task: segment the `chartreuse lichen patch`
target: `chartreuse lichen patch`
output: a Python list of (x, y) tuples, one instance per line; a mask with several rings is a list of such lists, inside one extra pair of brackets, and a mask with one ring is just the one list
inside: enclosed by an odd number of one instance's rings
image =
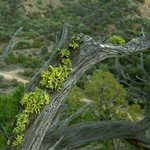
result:
[(54, 90), (61, 90), (61, 88), (63, 85), (64, 81), (68, 76), (68, 71), (72, 70), (72, 64), (69, 57), (70, 55), (70, 54), (69, 50), (65, 49), (64, 48), (61, 52), (61, 59), (62, 59), (60, 64), (56, 67), (51, 66), (50, 64), (49, 69), (50, 70), (43, 71), (41, 75), (42, 79), (40, 83), (41, 83), (42, 86), (44, 86), (49, 89)]
[(114, 44), (120, 45), (125, 43), (125, 40), (119, 36), (113, 35), (113, 36), (109, 38), (109, 42), (113, 43)]
[(79, 43), (81, 39), (80, 38), (79, 36), (72, 36), (68, 47), (72, 49), (75, 49), (79, 47)]
[(22, 107), (24, 108), (20, 114), (16, 115), (16, 125), (14, 129), (13, 128), (13, 132), (15, 135), (15, 139), (12, 144), (14, 145), (12, 146), (17, 146), (22, 143), (24, 135), (23, 132), (25, 131), (27, 124), (28, 126), (29, 120), (29, 115), (35, 113), (40, 113), (40, 111), (42, 107), (43, 106), (47, 104), (49, 104), (50, 97), (48, 93), (44, 90), (37, 88), (36, 88), (34, 92), (26, 93), (22, 99), (21, 102)]

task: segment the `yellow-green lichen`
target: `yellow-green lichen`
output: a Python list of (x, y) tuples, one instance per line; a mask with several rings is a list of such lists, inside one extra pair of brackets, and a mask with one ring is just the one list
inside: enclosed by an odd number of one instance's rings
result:
[(125, 40), (119, 36), (113, 35), (113, 36), (109, 38), (109, 42), (113, 43), (114, 44), (120, 45), (125, 43)]
[(22, 142), (24, 137), (24, 134), (20, 134), (22, 135), (17, 135), (13, 143), (12, 142), (13, 147), (19, 146)]
[(13, 131), (15, 134), (15, 135), (23, 133), (24, 129), (25, 131), (26, 126), (29, 122), (29, 113), (26, 113), (24, 110), (23, 112), (17, 115), (16, 117), (17, 119), (16, 126), (13, 130)]
[(69, 48), (74, 49), (78, 48), (79, 46), (80, 37), (78, 36), (72, 36), (69, 44)]
[(38, 88), (36, 88), (35, 91), (25, 94), (21, 101), (21, 105), (25, 107), (26, 113), (40, 113), (40, 111), (43, 105), (44, 106), (45, 104), (49, 104), (50, 97), (46, 91)]
[(44, 86), (49, 89), (54, 90), (58, 90), (56, 91), (60, 90), (63, 85), (64, 81), (68, 76), (69, 73), (68, 73), (71, 69), (72, 71), (72, 64), (69, 58), (70, 54), (69, 50), (65, 49), (64, 48), (61, 52), (61, 57), (62, 59), (60, 64), (56, 67), (51, 66), (50, 64), (49, 69), (50, 70), (43, 71), (41, 74), (42, 79), (40, 83), (41, 83), (42, 86)]
[(46, 104), (50, 104), (49, 103), (50, 98), (47, 92), (41, 89), (37, 88), (36, 88), (34, 92), (26, 93), (22, 99), (21, 102), (21, 104), (24, 108), (20, 114), (16, 115), (16, 125), (13, 130), (13, 132), (15, 136), (15, 140), (14, 140), (12, 145), (14, 146), (18, 146), (23, 140), (23, 132), (25, 131), (27, 124), (28, 126), (29, 120), (29, 115), (33, 113), (40, 113), (41, 108)]

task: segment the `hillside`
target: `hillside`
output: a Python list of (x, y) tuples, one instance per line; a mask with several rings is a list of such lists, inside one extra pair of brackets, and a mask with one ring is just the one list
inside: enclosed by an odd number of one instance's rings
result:
[[(126, 42), (142, 35), (141, 29), (143, 28), (146, 35), (149, 34), (150, 28), (150, 0), (72, 0), (4, 0), (0, 0), (0, 55), (11, 37), (18, 28), (22, 26), (23, 30), (18, 35), (15, 40), (23, 40), (15, 46), (13, 50), (8, 56), (3, 63), (0, 63), (0, 108), (1, 112), (0, 118), (3, 123), (0, 123), (0, 131), (4, 129), (10, 134), (12, 130), (14, 118), (18, 110), (20, 98), (21, 99), (24, 87), (29, 82), (32, 77), (50, 56), (52, 53), (60, 37), (63, 25), (65, 22), (69, 23), (69, 33), (68, 38), (75, 34), (83, 33), (92, 36), (96, 41), (103, 42), (110, 42), (109, 38), (114, 35), (122, 37)], [(103, 81), (103, 72), (106, 77), (105, 79), (106, 84), (111, 77), (115, 88), (119, 87), (123, 96), (123, 101), (127, 107), (120, 110), (126, 112), (128, 108), (130, 118), (137, 119), (137, 115), (141, 119), (143, 115), (143, 110), (145, 103), (142, 99), (142, 93), (149, 93), (150, 89), (148, 85), (145, 85), (141, 82), (149, 79), (146, 75), (150, 73), (150, 52), (143, 53), (145, 54), (126, 57), (119, 60), (123, 71), (121, 72), (116, 66), (116, 60), (112, 59), (106, 60), (94, 66), (81, 77), (67, 98), (67, 102), (73, 110), (67, 110), (69, 115), (82, 105), (81, 101), (86, 103), (94, 99), (99, 100), (99, 87), (94, 88), (90, 81), (91, 77), (98, 86), (100, 77)], [(80, 115), (84, 118), (78, 118), (74, 122), (83, 121), (90, 121), (94, 119), (91, 109)], [(104, 141), (102, 144), (92, 143), (92, 145), (100, 145), (100, 147), (105, 147), (104, 150), (109, 150), (112, 141)], [(7, 141), (7, 137), (5, 137), (0, 133), (0, 148), (4, 146)], [(124, 80), (129, 84), (141, 91), (140, 96), (135, 94), (132, 88), (124, 82)], [(120, 116), (116, 113), (116, 118), (122, 119), (124, 116), (129, 119), (125, 113)], [(131, 80), (126, 79), (122, 76), (122, 72), (129, 77), (131, 77)], [(120, 144), (131, 149), (133, 149), (127, 144), (122, 144), (122, 140)], [(110, 100), (112, 95), (106, 95)], [(99, 111), (103, 111), (103, 107), (97, 110)], [(105, 116), (105, 119), (110, 119), (109, 116)], [(125, 107), (120, 102), (118, 105)], [(91, 95), (89, 89), (94, 92)], [(111, 108), (114, 114), (116, 110)], [(133, 80), (137, 81), (132, 85)], [(100, 86), (105, 88), (105, 84)], [(144, 70), (142, 67), (144, 62)], [(2, 108), (6, 106), (6, 110)], [(95, 97), (94, 93), (98, 94)], [(134, 84), (139, 82), (141, 84)], [(74, 102), (71, 101), (73, 98)], [(110, 88), (110, 93), (112, 92)]]
[[(70, 33), (74, 32), (77, 33), (83, 32), (83, 33), (92, 35), (95, 39), (102, 40), (114, 34), (120, 35), (121, 36), (128, 40), (140, 35), (141, 35), (141, 27), (143, 27), (146, 33), (150, 27), (149, 16), (150, 18), (149, 12), (150, 13), (149, 9), (150, 2), (149, 0), (145, 0), (145, 3), (140, 3), (136, 0), (131, 3), (130, 2), (120, 1), (105, 2), (103, 1), (99, 2), (93, 1), (86, 2), (86, 7), (84, 0), (75, 1), (47, 0), (44, 1), (40, 0), (25, 0), (27, 1), (20, 0), (17, 4), (8, 0), (9, 4), (5, 3), (7, 2), (0, 1), (2, 7), (10, 7), (15, 6), (17, 9), (14, 8), (15, 12), (14, 13), (8, 12), (4, 9), (0, 9), (2, 13), (6, 14), (6, 12), (15, 19), (7, 21), (7, 17), (4, 21), (3, 17), (0, 18), (1, 22), (3, 22), (0, 26), (1, 30), (0, 37), (0, 49), (2, 50), (5, 46), (13, 33), (14, 33), (16, 29), (23, 25), (24, 31), (21, 33), (19, 38), (27, 37), (27, 39), (22, 42), (17, 46), (15, 48), (13, 54), (10, 56), (12, 59), (11, 63), (9, 57), (6, 61), (6, 65), (2, 66), (2, 68), (7, 67), (10, 63), (16, 65), (20, 62), (15, 57), (25, 54), (25, 55), (21, 63), (24, 64), (21, 68), (23, 67), (28, 68), (35, 68), (30, 62), (37, 62), (36, 58), (40, 57), (41, 49), (44, 45), (45, 53), (42, 59), (46, 59), (53, 49), (56, 41), (56, 37), (60, 35), (60, 32), (64, 22), (67, 21), (70, 25)], [(36, 67), (41, 65), (43, 60), (37, 63)], [(19, 17), (14, 18), (16, 13)], [(29, 57), (31, 58), (24, 58)]]

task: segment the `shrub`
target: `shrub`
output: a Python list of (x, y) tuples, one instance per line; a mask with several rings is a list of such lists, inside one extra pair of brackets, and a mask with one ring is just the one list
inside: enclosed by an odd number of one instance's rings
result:
[(32, 47), (36, 48), (40, 48), (42, 46), (42, 42), (38, 39), (36, 40), (34, 40), (33, 44), (32, 42)]
[(30, 41), (24, 40), (26, 41), (22, 41), (17, 44), (14, 48), (17, 49), (26, 49), (31, 47), (30, 43), (28, 42)]
[(45, 44), (41, 49), (41, 53), (40, 51), (41, 55), (44, 55), (48, 53), (48, 48)]
[(145, 0), (136, 0), (141, 3), (145, 3)]
[[(0, 118), (1, 122), (0, 124), (0, 128), (3, 128), (8, 135), (10, 134), (13, 128), (13, 124), (15, 117), (16, 113), (17, 114), (19, 102), (21, 98), (24, 91), (24, 86), (23, 84), (19, 84), (15, 90), (11, 95), (2, 95), (1, 93), (0, 98), (0, 111), (1, 109)], [(0, 136), (0, 149), (4, 147), (7, 143), (8, 138), (7, 140), (1, 133)]]

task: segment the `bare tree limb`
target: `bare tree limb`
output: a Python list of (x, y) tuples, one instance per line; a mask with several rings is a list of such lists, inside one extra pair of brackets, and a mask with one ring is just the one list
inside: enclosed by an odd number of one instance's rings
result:
[(60, 143), (63, 138), (63, 135), (55, 144), (53, 147), (48, 149), (49, 150), (55, 150), (55, 149), (59, 143)]
[(144, 128), (144, 124), (134, 123), (123, 121), (101, 121), (97, 122), (88, 122), (80, 123), (70, 126), (69, 126), (63, 130), (59, 130), (59, 129), (54, 131), (48, 132), (46, 134), (42, 144), (42, 148), (46, 150), (47, 149), (49, 148), (47, 147), (54, 144), (56, 139), (57, 141), (62, 135), (64, 136), (62, 140), (56, 148), (58, 150), (66, 149), (71, 150), (80, 146), (88, 142), (95, 141), (97, 140), (98, 141), (109, 139), (133, 139), (137, 141), (143, 143), (141, 142), (145, 143), (150, 146), (150, 141), (146, 140), (149, 138), (140, 138), (137, 134), (143, 131), (146, 126), (150, 125), (149, 122)]
[(20, 27), (14, 34), (11, 38), (9, 42), (3, 52), (1, 56), (0, 54), (0, 62), (1, 62), (5, 59), (8, 54), (13, 48), (17, 43), (14, 43), (14, 40), (15, 38), (18, 34), (23, 28), (24, 27)]

